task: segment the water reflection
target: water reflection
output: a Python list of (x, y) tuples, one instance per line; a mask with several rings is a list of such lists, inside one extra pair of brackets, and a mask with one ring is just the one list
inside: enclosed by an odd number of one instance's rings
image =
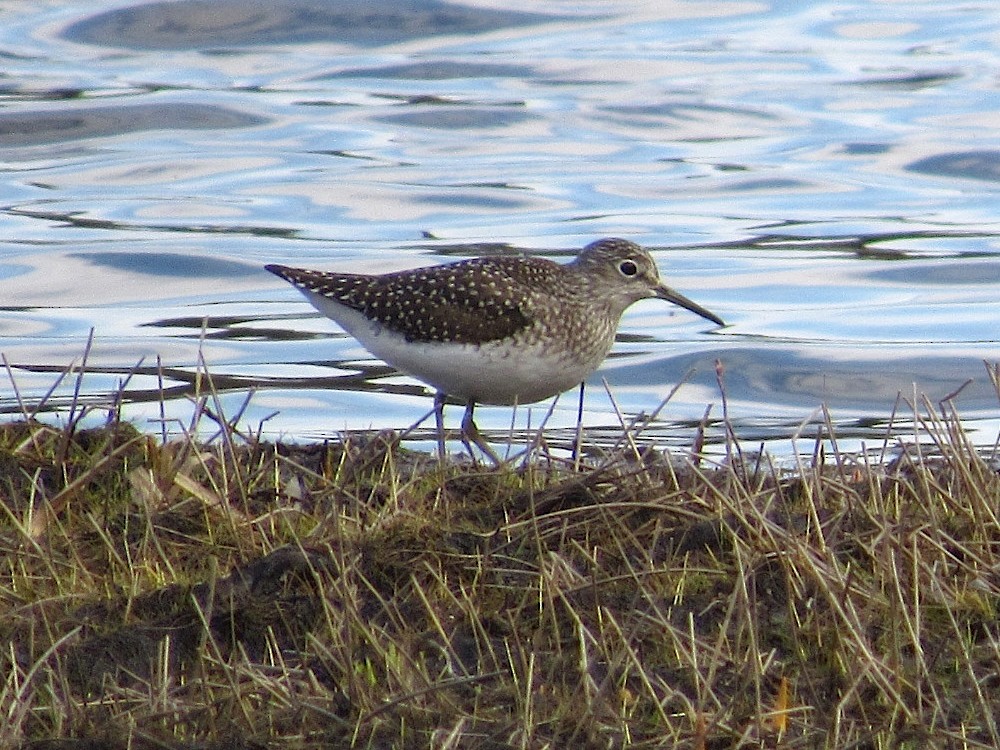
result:
[(652, 104), (644, 104), (608, 107), (602, 107), (600, 117), (609, 123), (623, 126), (629, 134), (638, 129), (658, 130), (660, 137), (668, 137), (672, 140), (705, 143), (767, 137), (778, 127), (788, 127), (792, 122), (781, 122), (782, 118), (771, 112), (728, 105), (714, 105), (699, 101), (670, 100)]
[(140, 254), (126, 253), (91, 252), (84, 254), (74, 254), (69, 257), (78, 258), (88, 263), (128, 274), (137, 274), (186, 278), (215, 276), (220, 279), (229, 279), (235, 276), (249, 276), (258, 274), (260, 270), (247, 264), (225, 259), (168, 253), (144, 253)]
[[(16, 414), (28, 404), (56, 411), (78, 398), (153, 426), (189, 415), (209, 369), (220, 405), (278, 436), (322, 439), (343, 429), (400, 428), (417, 422), (431, 408), (425, 388), (389, 369), (260, 268), (269, 261), (368, 273), (482, 254), (532, 252), (562, 259), (599, 236), (624, 235), (652, 247), (667, 281), (732, 322), (717, 333), (653, 304), (630, 309), (609, 362), (589, 383), (583, 420), (594, 440), (617, 440), (619, 418), (651, 413), (679, 382), (684, 383), (643, 433), (660, 444), (687, 446), (711, 404), (708, 442), (726, 440), (716, 423), (723, 390), (737, 431), (780, 451), (825, 402), (835, 423), (860, 440), (885, 435), (898, 393), (939, 399), (961, 389), (954, 401), (987, 445), (997, 402), (981, 362), (997, 357), (995, 288), (1000, 280), (996, 203), (1000, 130), (990, 96), (996, 16), (989, 8), (946, 4), (912, 9), (903, 22), (893, 4), (621, 3), (551, 2), (542, 14), (530, 4), (297, 0), (187, 0), (132, 4), (71, 2), (8, 5), (0, 38), (5, 77), (0, 89), (0, 348), (11, 368), (0, 375), (0, 409)], [(499, 436), (536, 426), (549, 405), (527, 410), (483, 409), (479, 426)], [(554, 439), (573, 434), (576, 399), (567, 393), (547, 419)], [(93, 328), (86, 373), (58, 378), (82, 353)]]
[[(971, 413), (998, 408), (998, 396), (986, 376), (982, 360), (971, 356), (935, 355), (933, 349), (925, 353), (920, 347), (892, 346), (895, 355), (890, 364), (865, 347), (838, 351), (838, 358), (832, 358), (820, 347), (794, 349), (773, 345), (765, 350), (741, 349), (712, 352), (711, 356), (724, 364), (726, 392), (731, 399), (746, 405), (771, 402), (778, 393), (785, 408), (797, 405), (804, 413), (822, 403), (840, 416), (856, 418), (887, 413), (900, 396), (911, 400), (924, 395), (935, 404), (956, 393), (955, 402), (960, 411)], [(704, 359), (679, 358), (675, 367), (704, 365)]]
[(1000, 182), (1000, 151), (969, 151), (966, 152), (939, 154), (923, 158), (908, 165), (908, 169), (915, 172), (939, 176)]
[(386, 45), (428, 36), (450, 34), (468, 35), (538, 24), (559, 18), (551, 15), (467, 6), (433, 0), (394, 0), (390, 3), (373, 3), (362, 0), (253, 0), (174, 0), (170, 2), (156, 2), (111, 10), (72, 24), (65, 31), (66, 38), (75, 42), (147, 50), (188, 49), (275, 44), (302, 44), (321, 41), (337, 41), (360, 46)]
[(0, 148), (35, 146), (153, 130), (214, 129), (228, 129), (262, 125), (267, 120), (259, 116), (215, 105), (173, 102), (103, 106), (84, 105), (60, 110), (16, 111), (0, 112)]
[(517, 108), (496, 108), (474, 107), (462, 108), (446, 107), (420, 108), (411, 112), (380, 116), (377, 121), (392, 124), (398, 124), (414, 127), (460, 130), (494, 128), (504, 128), (517, 123), (538, 119), (536, 115)]
[(442, 81), (471, 78), (530, 78), (536, 76), (536, 71), (530, 66), (464, 61), (439, 60), (368, 68), (351, 68), (315, 77), (310, 80), (321, 81), (342, 78), (365, 78), (389, 80)]

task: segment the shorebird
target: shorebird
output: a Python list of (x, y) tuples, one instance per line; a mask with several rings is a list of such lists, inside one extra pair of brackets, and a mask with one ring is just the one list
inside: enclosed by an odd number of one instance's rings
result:
[(722, 319), (661, 282), (654, 260), (645, 249), (628, 240), (609, 238), (590, 243), (567, 265), (531, 256), (480, 257), (447, 264), (375, 275), (317, 271), (270, 264), (264, 268), (295, 285), (320, 312), (334, 320), (375, 356), (434, 388), (439, 454), (444, 455), (443, 407), (447, 395), (465, 402), (466, 408), (462, 423), (462, 437), (470, 451), (472, 442), (498, 464), (501, 460), (481, 435), (473, 419), (475, 404), (518, 405), (538, 402), (577, 386), (600, 365), (611, 348), (622, 314), (631, 304), (644, 299), (661, 299), (680, 306), (720, 326)]

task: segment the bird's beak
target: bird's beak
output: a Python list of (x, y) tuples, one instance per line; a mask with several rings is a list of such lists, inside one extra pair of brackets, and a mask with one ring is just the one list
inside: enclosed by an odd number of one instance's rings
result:
[(661, 285), (656, 290), (656, 298), (665, 300), (684, 308), (696, 314), (721, 326), (725, 325), (723, 320), (713, 313), (707, 310), (688, 298), (668, 287)]

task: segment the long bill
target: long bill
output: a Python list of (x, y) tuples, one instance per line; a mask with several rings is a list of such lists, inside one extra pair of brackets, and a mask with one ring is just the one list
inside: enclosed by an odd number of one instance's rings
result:
[(725, 325), (724, 321), (719, 317), (678, 292), (668, 287), (661, 285), (656, 290), (656, 298), (664, 300), (673, 303), (721, 326)]

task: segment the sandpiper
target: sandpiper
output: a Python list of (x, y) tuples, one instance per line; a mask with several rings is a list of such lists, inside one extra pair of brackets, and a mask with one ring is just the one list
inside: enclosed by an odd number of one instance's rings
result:
[(662, 283), (654, 261), (646, 250), (629, 240), (608, 238), (589, 243), (570, 264), (559, 264), (544, 258), (523, 256), (475, 258), (448, 264), (376, 275), (315, 271), (270, 264), (264, 268), (295, 285), (318, 310), (342, 326), (373, 355), (436, 389), (435, 404), (439, 451), (444, 454), (443, 405), (448, 395), (466, 402), (462, 426), (463, 440), (474, 443), (497, 464), (501, 461), (480, 434), (473, 420), (474, 404), (512, 405), (532, 403), (557, 395), (579, 384), (599, 366), (611, 348), (622, 313), (633, 303), (650, 297), (674, 303), (721, 326), (725, 324), (719, 317)]

